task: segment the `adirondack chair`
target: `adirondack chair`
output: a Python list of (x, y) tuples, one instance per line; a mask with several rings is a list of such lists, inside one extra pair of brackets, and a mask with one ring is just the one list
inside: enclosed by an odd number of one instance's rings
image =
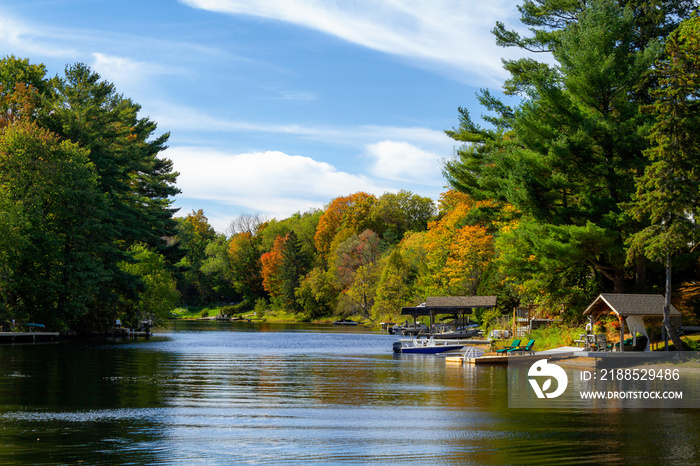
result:
[(519, 346), (515, 348), (508, 350), (508, 353), (525, 352), (529, 353), (530, 354), (534, 354), (534, 352), (532, 349), (535, 343), (535, 339), (530, 339), (526, 346)]
[(520, 338), (515, 340), (514, 339), (510, 346), (506, 347), (503, 348), (496, 351), (497, 355), (501, 355), (505, 354), (510, 351), (517, 348), (520, 344), (521, 342)]

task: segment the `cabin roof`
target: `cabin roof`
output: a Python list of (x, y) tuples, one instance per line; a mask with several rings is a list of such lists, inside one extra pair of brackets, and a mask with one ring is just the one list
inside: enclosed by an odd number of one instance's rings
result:
[[(663, 308), (665, 304), (665, 299), (663, 295), (641, 294), (631, 294), (603, 293), (598, 296), (588, 307), (583, 313), (584, 315), (599, 314), (608, 314), (612, 313), (623, 316), (663, 316)], [(680, 315), (679, 311), (671, 304), (670, 315)]]

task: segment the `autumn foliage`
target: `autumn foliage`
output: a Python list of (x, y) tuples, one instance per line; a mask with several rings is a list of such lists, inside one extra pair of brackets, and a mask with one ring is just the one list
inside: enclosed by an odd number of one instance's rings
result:
[(279, 296), (281, 284), (280, 276), (279, 276), (283, 258), (283, 251), (288, 235), (283, 236), (278, 236), (274, 242), (273, 247), (269, 252), (262, 254), (261, 259), (261, 271), (263, 287), (271, 296)]
[(349, 227), (353, 228), (360, 224), (363, 218), (367, 217), (368, 211), (367, 207), (375, 197), (362, 191), (348, 196), (335, 198), (328, 206), (319, 221), (314, 238), (316, 247), (318, 251), (323, 257), (329, 253), (331, 245), (338, 231), (344, 224)]

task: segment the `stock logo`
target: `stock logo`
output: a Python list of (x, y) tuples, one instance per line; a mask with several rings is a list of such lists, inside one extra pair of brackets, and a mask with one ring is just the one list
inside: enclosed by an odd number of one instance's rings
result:
[[(538, 398), (555, 398), (559, 396), (566, 390), (568, 383), (568, 378), (566, 372), (560, 367), (555, 364), (548, 364), (546, 359), (542, 359), (535, 362), (530, 368), (528, 372), (528, 379)], [(555, 390), (550, 392), (553, 378), (557, 382), (557, 386)], [(543, 382), (541, 386), (537, 380), (542, 377), (547, 377)]]

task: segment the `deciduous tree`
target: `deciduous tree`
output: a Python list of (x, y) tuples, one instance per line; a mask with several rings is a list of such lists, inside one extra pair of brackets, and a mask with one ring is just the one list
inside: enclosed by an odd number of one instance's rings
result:
[(2, 214), (8, 221), (3, 227), (8, 233), (0, 243), (3, 248), (3, 281), (0, 285), (1, 300), (9, 316), (19, 319), (31, 319), (60, 330), (77, 327), (80, 320), (99, 305), (100, 291), (114, 274), (105, 264), (104, 256), (109, 244), (105, 239), (104, 216), (104, 200), (98, 189), (98, 179), (94, 165), (88, 160), (88, 152), (77, 145), (66, 141), (61, 142), (57, 136), (30, 121), (21, 120), (0, 129), (0, 204), (3, 208)]
[(170, 317), (172, 311), (178, 303), (180, 296), (176, 287), (176, 282), (172, 273), (170, 272), (163, 256), (143, 245), (135, 244), (129, 250), (131, 260), (121, 264), (122, 269), (139, 279), (143, 287), (138, 294), (137, 298), (128, 311), (122, 318), (123, 322), (136, 326), (138, 319), (148, 319), (156, 323), (161, 323)]

